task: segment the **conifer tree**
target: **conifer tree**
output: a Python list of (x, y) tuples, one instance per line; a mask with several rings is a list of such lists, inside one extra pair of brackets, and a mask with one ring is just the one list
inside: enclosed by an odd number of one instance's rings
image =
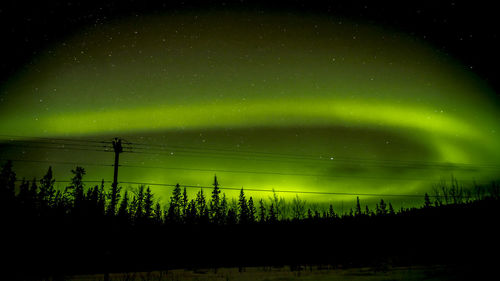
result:
[(124, 222), (129, 222), (130, 218), (129, 209), (129, 202), (128, 191), (125, 191), (123, 197), (123, 199), (121, 200), (117, 215), (120, 220)]
[(329, 207), (328, 213), (328, 217), (329, 219), (333, 219), (337, 216), (336, 215), (333, 208), (332, 204), (330, 204)]
[(428, 194), (429, 193), (425, 193), (424, 198), (424, 206), (425, 208), (429, 208), (432, 207), (432, 202), (431, 204), (430, 198)]
[(388, 211), (389, 215), (395, 215), (395, 212), (393, 207), (391, 203), (389, 201), (388, 207)]
[(38, 200), (41, 204), (43, 208), (47, 208), (46, 207), (51, 205), (53, 201), (55, 195), (55, 191), (54, 186), (55, 180), (53, 177), (52, 167), (51, 169), (50, 165), (47, 172), (40, 181), (40, 185), (38, 195)]
[(138, 189), (138, 191), (134, 201), (135, 201), (134, 220), (137, 222), (141, 222), (143, 217), (144, 211), (143, 206), (144, 208), (144, 185), (140, 185)]
[(146, 221), (148, 221), (152, 218), (153, 214), (153, 210), (154, 204), (153, 199), (153, 195), (151, 191), (150, 187), (147, 187), (146, 191), (144, 195), (144, 214), (143, 216)]
[(197, 193), (196, 202), (196, 206), (198, 217), (199, 222), (202, 223), (206, 223), (208, 220), (208, 212), (206, 203), (206, 199), (202, 189), (199, 189), (201, 190)]
[(161, 225), (163, 221), (162, 216), (162, 211), (161, 206), (159, 202), (157, 202), (155, 206), (154, 215), (154, 220), (155, 224), (160, 225)]
[(356, 205), (355, 214), (356, 216), (360, 216), (362, 213), (360, 203), (359, 197), (357, 197), (357, 201)]
[(212, 192), (212, 195), (210, 203), (210, 217), (213, 223), (218, 224), (222, 223), (220, 208), (220, 192), (219, 185), (216, 174), (214, 177), (214, 182), (213, 184), (214, 188)]
[(257, 212), (257, 211), (254, 205), (253, 199), (251, 196), (248, 201), (249, 220), (249, 223), (254, 223), (255, 221), (255, 216)]
[(224, 192), (221, 200), (220, 209), (221, 219), (221, 223), (224, 224), (226, 223), (228, 207), (228, 205), (225, 193)]
[(79, 215), (81, 215), (83, 204), (84, 199), (84, 195), (83, 176), (84, 176), (86, 172), (85, 172), (84, 168), (78, 166), (74, 169), (76, 170), (71, 170), (74, 176), (71, 180), (72, 185), (67, 188), (72, 190), (71, 194), (73, 197), (73, 208), (74, 214)]
[(181, 213), (180, 215), (182, 202), (183, 199), (181, 193), (180, 185), (177, 183), (174, 189), (170, 198), (170, 203), (168, 211), (167, 219), (171, 222), (176, 223), (180, 222)]
[(274, 206), (274, 202), (273, 204), (272, 202), (269, 208), (269, 214), (268, 221), (271, 223), (276, 223), (277, 221), (277, 217)]
[(13, 168), (12, 160), (8, 160), (2, 168), (1, 172), (0, 173), (0, 200), (4, 200), (9, 203), (11, 203), (11, 198), (13, 198), (15, 194), (15, 187), (16, 175), (12, 168)]
[(262, 198), (259, 202), (259, 222), (264, 223), (266, 220), (266, 209)]
[(185, 219), (187, 212), (187, 210), (189, 202), (187, 191), (187, 189), (188, 188), (184, 187), (182, 197), (182, 215)]
[(115, 215), (117, 206), (120, 199), (120, 194), (121, 188), (114, 184), (113, 183), (111, 191), (108, 195), (109, 200), (110, 198), (109, 204), (107, 208), (106, 213), (109, 216), (113, 216)]
[(247, 200), (246, 200), (243, 188), (242, 188), (240, 192), (239, 201), (238, 200), (239, 222), (241, 224), (247, 224), (249, 221), (249, 212)]
[(380, 207), (380, 211), (381, 215), (386, 215), (387, 213), (387, 206), (383, 199), (381, 199), (379, 207)]

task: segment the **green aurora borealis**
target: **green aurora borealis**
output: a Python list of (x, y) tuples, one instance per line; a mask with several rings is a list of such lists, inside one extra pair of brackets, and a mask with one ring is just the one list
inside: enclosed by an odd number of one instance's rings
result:
[[(0, 102), (0, 132), (4, 135), (36, 137), (108, 140), (116, 136), (132, 142), (167, 146), (160, 154), (145, 146), (136, 146), (134, 152), (121, 154), (120, 181), (196, 185), (209, 186), (216, 172), (222, 187), (308, 191), (392, 194), (422, 194), (431, 190), (432, 185), (453, 175), (464, 182), (496, 180), (500, 166), (498, 102), (493, 92), (469, 69), (419, 39), (386, 28), (325, 17), (225, 12), (168, 14), (160, 16), (142, 16), (109, 22), (103, 26), (85, 28), (43, 52), (1, 88), (3, 98)], [(81, 163), (112, 164), (112, 153), (4, 146), (0, 147), (3, 158), (49, 161), (45, 163), (14, 162), (19, 177), (41, 177), (51, 161)], [(81, 165), (86, 168), (88, 180), (112, 179), (112, 167)], [(299, 195), (311, 202), (353, 200), (352, 196), (303, 195)], [(69, 180), (71, 165), (53, 164), (56, 179)], [(162, 198), (168, 198), (171, 189), (153, 186), (153, 191)], [(268, 197), (268, 193), (249, 192), (250, 195)], [(421, 198), (404, 200), (421, 204)], [(124, 165), (152, 167), (156, 168), (128, 167)], [(388, 198), (396, 202), (402, 198)]]

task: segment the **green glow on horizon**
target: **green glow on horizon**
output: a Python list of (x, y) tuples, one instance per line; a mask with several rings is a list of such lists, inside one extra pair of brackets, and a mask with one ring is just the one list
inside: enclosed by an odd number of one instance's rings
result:
[[(201, 171), (183, 171), (123, 168), (122, 181), (179, 182), (189, 185), (210, 185), (214, 171), (249, 171), (253, 173), (217, 172), (223, 185), (237, 187), (372, 193), (420, 193), (428, 191), (434, 181), (454, 175), (464, 180), (496, 180), (497, 169), (485, 169), (484, 165), (500, 165), (500, 120), (495, 94), (469, 70), (424, 42), (397, 32), (342, 20), (334, 20), (311, 16), (264, 15), (219, 12), (212, 14), (183, 14), (127, 19), (85, 29), (43, 53), (1, 88), (0, 129), (1, 134), (41, 137), (100, 138), (115, 136), (152, 143), (205, 148), (217, 148), (303, 155), (333, 156), (352, 160), (346, 161), (290, 163), (272, 159), (221, 159), (181, 152), (172, 157), (165, 156), (123, 155), (122, 160), (142, 163), (146, 166), (195, 168)], [(109, 162), (109, 155), (93, 156), (75, 152), (71, 157), (63, 153), (40, 150), (25, 156), (56, 161)], [(450, 164), (443, 168), (395, 165), (386, 168), (383, 161), (407, 161)], [(86, 166), (92, 178), (109, 178), (111, 169)], [(4, 157), (20, 158), (15, 149), (2, 149)], [(26, 164), (20, 174), (30, 178), (35, 168)], [(326, 199), (310, 194), (309, 201), (320, 202)], [(475, 169), (467, 169), (458, 164), (470, 164)], [(257, 174), (276, 171), (283, 175)], [(397, 177), (410, 179), (405, 181), (390, 180)], [(365, 159), (361, 164), (352, 159)], [(44, 171), (36, 170), (38, 178)], [(378, 176), (387, 180), (372, 180)]]

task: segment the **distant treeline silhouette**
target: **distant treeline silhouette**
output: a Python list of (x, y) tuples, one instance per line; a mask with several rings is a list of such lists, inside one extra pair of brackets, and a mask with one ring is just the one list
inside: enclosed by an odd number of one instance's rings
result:
[[(395, 210), (391, 204), (381, 199), (374, 209), (362, 206), (358, 196), (355, 207), (346, 213), (336, 213), (332, 205), (324, 209), (312, 208), (296, 195), (289, 203), (275, 193), (267, 200), (261, 199), (257, 202), (246, 196), (243, 187), (237, 200), (228, 199), (222, 191), (215, 175), (211, 194), (205, 194), (201, 188), (194, 198), (189, 198), (187, 190), (178, 184), (174, 187), (169, 202), (163, 208), (149, 188), (141, 184), (134, 192), (122, 191), (120, 187), (113, 186), (107, 191), (104, 181), (99, 185), (85, 188), (83, 179), (86, 173), (83, 167), (76, 167), (69, 185), (63, 191), (54, 187), (55, 181), (50, 167), (41, 180), (18, 181), (10, 160), (2, 166), (0, 176), (1, 220), (6, 237), (2, 243), (10, 249), (4, 252), (12, 263), (10, 267), (18, 278), (53, 276), (76, 273), (145, 270), (204, 266), (217, 267), (222, 266), (327, 264), (335, 266), (353, 266), (442, 262), (457, 262), (478, 252), (456, 251), (459, 247), (450, 247), (449, 243), (479, 243), (479, 241), (465, 241), (460, 239), (480, 239), (476, 233), (467, 237), (473, 226), (476, 231), (489, 230), (488, 236), (493, 234), (490, 227), (498, 217), (500, 193), (500, 186), (494, 182), (488, 187), (475, 185), (471, 188), (464, 188), (453, 177), (450, 185), (443, 182), (435, 186), (433, 196), (425, 194), (421, 207)], [(252, 257), (260, 252), (258, 260)], [(437, 247), (443, 249), (435, 253)]]

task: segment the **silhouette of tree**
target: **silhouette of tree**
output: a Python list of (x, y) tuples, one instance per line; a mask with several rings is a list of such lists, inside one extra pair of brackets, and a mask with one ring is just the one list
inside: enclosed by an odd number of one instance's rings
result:
[(187, 189), (185, 186), (183, 189), (182, 200), (181, 199), (182, 208), (182, 216), (183, 216), (185, 220), (185, 218), (187, 214), (187, 210), (189, 202), (187, 191)]
[(306, 202), (305, 201), (300, 199), (298, 195), (296, 193), (296, 195), (292, 201), (292, 205), (293, 219), (297, 220), (304, 219), (305, 207)]
[(358, 216), (362, 215), (362, 213), (360, 203), (359, 197), (357, 197), (357, 199), (355, 200), (357, 200), (356, 204), (355, 215)]
[(387, 213), (387, 206), (383, 199), (382, 198), (379, 205), (377, 205), (377, 215), (386, 215)]
[(429, 208), (432, 207), (432, 202), (431, 204), (430, 198), (428, 194), (429, 193), (425, 193), (424, 198), (424, 206), (425, 208)]
[(220, 194), (221, 192), (219, 188), (219, 185), (216, 174), (214, 177), (214, 182), (213, 184), (214, 188), (212, 192), (212, 195), (210, 203), (210, 218), (213, 223), (217, 224), (221, 224), (222, 222), (222, 216), (220, 208)]
[(169, 206), (167, 220), (173, 223), (179, 223), (181, 218), (181, 210), (183, 202), (182, 200), (183, 200), (181, 193), (180, 185), (178, 184), (177, 183), (174, 189), (170, 198), (170, 204)]
[(235, 209), (232, 207), (231, 206), (228, 210), (227, 219), (227, 224), (229, 225), (233, 225), (237, 223), (237, 215)]
[(147, 222), (151, 221), (150, 220), (153, 216), (153, 210), (154, 204), (153, 199), (153, 195), (151, 191), (150, 187), (147, 187), (146, 191), (144, 195), (144, 214), (143, 216), (145, 221)]
[(225, 224), (227, 219), (228, 205), (225, 193), (223, 193), (223, 194), (220, 205), (220, 212), (221, 218), (220, 222), (223, 224)]
[(260, 199), (259, 204), (259, 222), (264, 223), (266, 220), (266, 209), (264, 204), (263, 199)]
[(78, 216), (80, 216), (82, 211), (83, 204), (84, 198), (84, 192), (83, 177), (86, 173), (84, 169), (84, 168), (78, 166), (73, 170), (71, 170), (74, 176), (71, 180), (72, 185), (66, 188), (70, 190), (71, 190), (71, 194), (73, 198), (73, 213)]
[(15, 193), (15, 187), (16, 175), (12, 168), (13, 168), (12, 160), (8, 160), (4, 165), (0, 173), (0, 198), (3, 199), (8, 202), (10, 200), (14, 197)]
[(45, 210), (47, 207), (52, 205), (54, 198), (56, 192), (54, 186), (55, 180), (53, 176), (52, 168), (49, 166), (47, 173), (44, 175), (40, 181), (39, 191), (38, 194), (38, 201), (40, 202), (42, 210)]
[(366, 216), (370, 216), (370, 211), (368, 205), (365, 205), (365, 214)]
[(248, 205), (249, 219), (249, 223), (254, 223), (256, 219), (255, 217), (257, 212), (257, 211), (254, 205), (253, 199), (251, 196), (248, 201)]
[(329, 205), (328, 213), (328, 217), (329, 219), (333, 219), (337, 216), (336, 215), (334, 211), (332, 204)]
[(125, 191), (123, 197), (123, 199), (121, 200), (117, 215), (121, 222), (127, 223), (130, 221), (129, 204), (129, 200), (128, 191)]
[(185, 218), (185, 222), (189, 224), (193, 224), (197, 221), (198, 217), (197, 206), (196, 202), (193, 198), (189, 203), (187, 208), (187, 212)]
[(161, 225), (163, 221), (162, 215), (162, 211), (161, 206), (159, 202), (157, 202), (155, 206), (154, 215), (154, 223), (158, 225)]
[(135, 195), (133, 202), (134, 210), (134, 218), (135, 222), (141, 222), (143, 217), (144, 211), (144, 185), (140, 185), (138, 188), (136, 196)]
[(249, 216), (249, 212), (248, 203), (245, 197), (243, 187), (240, 192), (239, 199), (238, 210), (239, 208), (239, 223), (242, 224), (246, 224), (248, 223), (250, 219)]
[(203, 192), (203, 189), (199, 189), (201, 190), (197, 193), (196, 201), (196, 205), (199, 223), (205, 223), (209, 221), (208, 215), (208, 211), (207, 207), (206, 200), (205, 196)]
[(391, 203), (389, 201), (388, 208), (388, 214), (391, 215), (395, 215), (395, 212), (393, 207)]
[(120, 194), (121, 188), (114, 184), (113, 183), (111, 191), (108, 195), (108, 197), (110, 200), (110, 202), (107, 208), (106, 213), (108, 216), (112, 217), (115, 215), (117, 206), (120, 199)]
[(276, 223), (277, 221), (277, 217), (274, 206), (274, 203), (271, 203), (269, 210), (269, 214), (268, 221), (272, 224)]

